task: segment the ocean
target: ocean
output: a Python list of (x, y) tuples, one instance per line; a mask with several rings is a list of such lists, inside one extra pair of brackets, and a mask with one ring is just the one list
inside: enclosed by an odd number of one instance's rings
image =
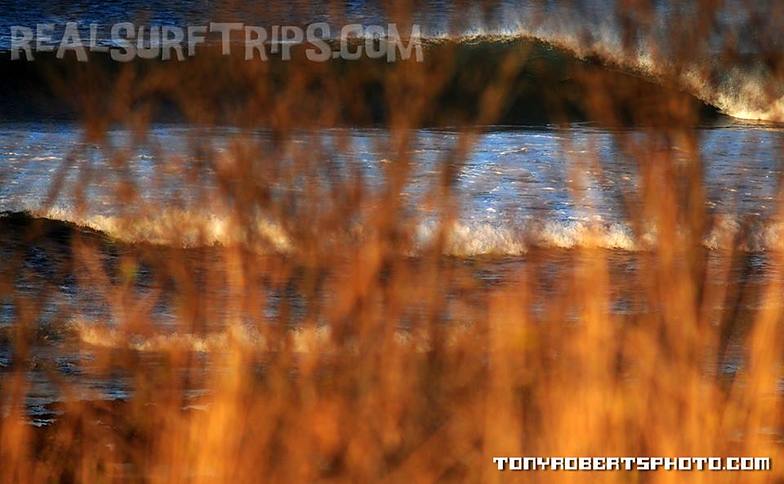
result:
[[(398, 127), (392, 93), (380, 80), (394, 73), (384, 60), (331, 61), (322, 75), (355, 80), (344, 93), (338, 83), (301, 87), (310, 93), (302, 103), (275, 108), (262, 104), (234, 119), (217, 107), (214, 115), (188, 110), (190, 101), (175, 93), (244, 106), (254, 78), (231, 74), (237, 57), (226, 56), (209, 65), (221, 89), (209, 93), (209, 82), (187, 87), (187, 74), (164, 96), (155, 84), (138, 97), (143, 131), (111, 103), (124, 71), (100, 53), (85, 64), (43, 53), (35, 62), (11, 61), (11, 25), (55, 24), (55, 34), (68, 22), (79, 22), (86, 39), (90, 23), (100, 26), (99, 44), (110, 46), (109, 25), (125, 21), (174, 27), (236, 20), (251, 25), (330, 23), (387, 24), (394, 14), (374, 2), (345, 2), (337, 14), (326, 5), (302, 2), (260, 7), (240, 3), (168, 2), (162, 7), (128, 0), (123, 2), (4, 3), (0, 21), (0, 62), (3, 66), (0, 106), (0, 263), (4, 286), (0, 301), (0, 373), (15, 369), (21, 320), (30, 334), (27, 410), (31, 423), (46, 426), (58, 418), (54, 404), (65, 399), (129, 399), (136, 389), (128, 371), (105, 374), (89, 371), (106, 351), (132, 351), (144, 368), (162, 368), (160, 351), (173, 346), (188, 347), (198, 355), (192, 366), (206, 372), (210, 365), (198, 359), (223, 349), (230, 338), (223, 323), (236, 309), (224, 282), (229, 249), (238, 246), (271, 267), (283, 259), (298, 267), (283, 282), (258, 276), (259, 301), (244, 301), (239, 324), (249, 345), (266, 345), (257, 324), (283, 321), (301, 336), (304, 353), (310, 338), (323, 338), (336, 297), (322, 262), (330, 253), (338, 260), (372, 233), (368, 208), (355, 208), (356, 201), (385, 200), (393, 190), (404, 235), (389, 235), (413, 271), (432, 256), (453, 276), (439, 291), (445, 307), (434, 317), (427, 302), (412, 303), (394, 324), (402, 338), (414, 331), (423, 314), (450, 326), (468, 325), (488, 310), (487, 294), (528, 272), (537, 278), (532, 314), (546, 313), (547, 301), (567, 291), (577, 254), (598, 249), (608, 261), (613, 296), (610, 312), (621, 319), (656, 313), (632, 281), (658, 251), (659, 228), (645, 216), (646, 177), (655, 176), (655, 152), (667, 154), (670, 169), (681, 175), (699, 164), (701, 231), (692, 241), (708, 266), (729, 266), (727, 280), (705, 282), (727, 290), (710, 320), (719, 325), (729, 310), (744, 328), (760, 310), (759, 287), (780, 276), (769, 259), (782, 248), (782, 223), (778, 220), (784, 112), (780, 74), (766, 56), (781, 47), (772, 15), (760, 15), (776, 5), (739, 6), (729, 1), (707, 21), (704, 43), (684, 47), (676, 19), (701, 12), (698, 4), (654, 1), (641, 19), (624, 18), (602, 2), (494, 2), (486, 6), (433, 2), (416, 6), (410, 21), (421, 26), (425, 72), (449, 61), (452, 68), (416, 121)], [(507, 58), (520, 62), (502, 106), (492, 115), (483, 115), (484, 90), (498, 79)], [(718, 371), (732, 375), (744, 366), (739, 331), (731, 339)], [(283, 92), (298, 82), (283, 62), (274, 62), (247, 75), (286, 78), (275, 85)], [(126, 340), (118, 332), (132, 308), (153, 323)], [(611, 92), (620, 107), (612, 117), (597, 116), (593, 89)], [(199, 61), (189, 59), (181, 64), (152, 60), (148, 64), (180, 72)], [(186, 394), (196, 400), (205, 393), (203, 382), (191, 376)], [(340, 106), (329, 116), (316, 104), (317, 99), (330, 98)], [(418, 84), (415, 71), (409, 89), (429, 95), (428, 81)], [(257, 180), (256, 193), (243, 192), (242, 177)], [(147, 60), (127, 63), (142, 78)], [(95, 111), (109, 113), (105, 124), (91, 122)], [(395, 177), (401, 160), (406, 160), (404, 182)], [(183, 294), (197, 301), (193, 308), (182, 307)], [(630, 34), (625, 26), (636, 21), (645, 26)], [(357, 112), (347, 104), (353, 97), (364, 107)], [(753, 23), (759, 36), (741, 35)], [(687, 117), (669, 115), (686, 105)], [(166, 264), (177, 260), (185, 275)], [(726, 38), (737, 40), (728, 56)], [(79, 252), (94, 249), (96, 260)]]

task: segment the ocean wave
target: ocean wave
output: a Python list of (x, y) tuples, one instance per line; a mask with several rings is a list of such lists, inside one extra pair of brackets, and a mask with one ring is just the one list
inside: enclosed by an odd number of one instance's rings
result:
[(733, 118), (758, 121), (784, 122), (784, 91), (781, 80), (758, 64), (753, 67), (743, 67), (739, 65), (715, 65), (712, 60), (688, 60), (676, 63), (664, 57), (655, 55), (656, 49), (652, 46), (626, 50), (614, 35), (601, 35), (592, 42), (586, 42), (586, 35), (581, 35), (582, 30), (575, 28), (571, 33), (531, 31), (521, 28), (517, 30), (484, 32), (480, 31), (458, 35), (431, 36), (424, 42), (434, 44), (449, 42), (468, 45), (517, 42), (522, 41), (540, 42), (564, 51), (580, 60), (591, 58), (600, 60), (610, 67), (619, 68), (658, 84), (674, 82), (677, 87)]
[(279, 252), (287, 252), (291, 250), (291, 241), (281, 226), (270, 221), (259, 218), (254, 227), (244, 227), (231, 221), (231, 217), (214, 213), (189, 210), (159, 210), (147, 215), (130, 217), (102, 215), (83, 215), (70, 209), (54, 208), (46, 210), (30, 212), (33, 217), (61, 221), (104, 233), (110, 237), (128, 243), (140, 243), (173, 246), (181, 248), (191, 248), (215, 246), (228, 246), (249, 243), (249, 234), (254, 236), (253, 244)]
[[(128, 333), (115, 326), (82, 319), (76, 319), (68, 324), (68, 330), (83, 344), (97, 348), (116, 349), (125, 349), (139, 352), (160, 353), (172, 351), (190, 351), (198, 353), (220, 353), (232, 348), (241, 348), (248, 351), (269, 352), (287, 349), (297, 354), (322, 354), (337, 351), (330, 327), (326, 326), (289, 328), (285, 334), (285, 338), (268, 338), (256, 328), (237, 324), (229, 325), (225, 328), (199, 335), (183, 331), (171, 332), (163, 332), (158, 329), (148, 334)], [(399, 345), (422, 352), (430, 350), (430, 335), (427, 331), (397, 330), (394, 335), (394, 341)], [(446, 339), (447, 344), (454, 344), (459, 338), (470, 337), (470, 324), (454, 324), (448, 331)]]
[[(629, 223), (594, 221), (533, 221), (514, 226), (499, 226), (485, 223), (473, 224), (456, 223), (448, 232), (445, 253), (454, 256), (468, 256), (499, 255), (506, 256), (523, 255), (533, 248), (570, 250), (582, 248), (588, 248), (629, 252), (650, 251), (657, 247), (659, 239), (656, 227), (649, 224), (636, 232)], [(725, 215), (715, 215), (701, 241), (701, 246), (708, 250), (719, 250), (736, 249), (747, 252), (784, 251), (784, 222)], [(422, 228), (420, 232), (420, 240), (425, 244), (433, 228)], [(676, 240), (685, 240), (685, 231), (678, 231), (675, 235)]]
[[(435, 222), (422, 222), (416, 225), (411, 237), (414, 249), (412, 256), (431, 249), (438, 240), (443, 241), (440, 247), (444, 255), (456, 257), (505, 256), (523, 256), (533, 248), (567, 250), (586, 248), (632, 252), (654, 250), (658, 242), (657, 230), (653, 225), (635, 231), (630, 223), (587, 220), (529, 220), (518, 223), (508, 222), (464, 221), (453, 222), (445, 229)], [(120, 242), (132, 244), (147, 244), (183, 248), (243, 246), (267, 253), (296, 253), (297, 241), (281, 225), (270, 220), (259, 219), (250, 227), (244, 227), (216, 214), (170, 210), (139, 218), (125, 218), (102, 215), (78, 216), (73, 212), (63, 209), (52, 209), (47, 211), (27, 214), (28, 218), (46, 222), (70, 224), (78, 229), (96, 231)], [(744, 251), (755, 252), (784, 250), (784, 223), (760, 218), (747, 218), (728, 215), (715, 215), (702, 240), (702, 246), (709, 250), (736, 248)], [(367, 230), (357, 227), (346, 239), (346, 243), (361, 243), (363, 237), (367, 237)], [(443, 231), (443, 239), (436, 237)]]
[[(583, 247), (635, 251), (640, 249), (640, 245), (635, 241), (630, 229), (622, 224), (593, 224), (576, 221), (545, 221), (518, 225), (501, 226), (488, 223), (455, 223), (447, 230), (444, 254), (457, 257), (484, 256), (517, 256), (525, 254), (532, 248), (573, 249)], [(430, 245), (438, 228), (429, 223), (418, 226), (417, 237), (419, 247), (426, 247)]]
[[(496, 122), (503, 124), (528, 125), (553, 122), (553, 112), (541, 101), (551, 96), (565, 108), (562, 114), (572, 121), (592, 120), (587, 114), (586, 95), (580, 90), (592, 87), (574, 81), (569, 66), (589, 61), (599, 69), (604, 69), (621, 82), (643, 83), (663, 92), (685, 94), (708, 107), (712, 117), (717, 111), (738, 119), (784, 122), (784, 83), (760, 61), (749, 65), (725, 65), (713, 59), (687, 59), (677, 62), (660, 53), (654, 47), (626, 49), (611, 35), (597, 35), (594, 40), (587, 40), (580, 32), (568, 33), (521, 28), (504, 31), (475, 31), (458, 35), (432, 35), (421, 38), (425, 48), (424, 61), (437, 63), (454, 55), (460, 61), (452, 82), (447, 83), (442, 99), (437, 100), (431, 115), (421, 122), (426, 126), (450, 126), (471, 122), (481, 93), (478, 89), (492, 82), (502, 60), (512, 53), (534, 53), (533, 58), (547, 60), (541, 63), (523, 64), (519, 90), (512, 89), (508, 99), (508, 109)], [(49, 81), (32, 70), (23, 70), (24, 64), (10, 63), (5, 68), (6, 75), (20, 85), (12, 84), (6, 91), (3, 101), (10, 116), (23, 118), (31, 116), (52, 115), (53, 110), (65, 117), (74, 115), (62, 99), (50, 98)], [(384, 123), (387, 106), (380, 101), (384, 96), (365, 99), (379, 117), (372, 124)], [(27, 91), (20, 91), (22, 86), (51, 101), (43, 104), (22, 103)], [(384, 69), (380, 63), (337, 64), (339, 69)], [(37, 64), (68, 67), (67, 62), (41, 54), (36, 59)], [(187, 116), (178, 110), (168, 110), (162, 120), (188, 120)], [(369, 120), (346, 113), (345, 124), (366, 124)], [(464, 69), (474, 70), (478, 85), (466, 81)], [(241, 89), (227, 83), (221, 92), (242, 93)], [(94, 62), (102, 66), (111, 62), (108, 56), (96, 56)], [(240, 105), (245, 98), (239, 94), (234, 94), (235, 101)], [(272, 63), (270, 69), (276, 70), (280, 67)], [(220, 121), (231, 124), (232, 118)], [(519, 49), (521, 45), (534, 47)]]
[[(721, 41), (734, 41), (747, 50), (742, 39), (734, 39), (738, 32), (747, 31), (754, 27), (746, 17), (756, 10), (753, 6), (731, 5), (716, 7), (716, 14), (722, 16), (722, 25), (713, 28), (720, 29), (698, 40), (714, 46), (695, 46), (695, 58), (677, 62), (672, 60), (672, 46), (658, 44), (677, 41), (666, 34), (679, 32), (677, 25), (673, 26), (667, 14), (654, 14), (652, 26), (645, 23), (628, 25), (627, 11), (612, 3), (591, 2), (584, 4), (550, 2), (546, 5), (524, 2), (502, 2), (491, 12), (469, 7), (453, 12), (449, 8), (419, 6), (414, 13), (415, 24), (421, 28), (421, 40), (425, 45), (434, 46), (446, 42), (462, 44), (493, 44), (523, 41), (541, 42), (558, 48), (579, 59), (592, 57), (634, 73), (640, 74), (657, 83), (662, 77), (676, 81), (680, 87), (699, 99), (736, 118), (784, 122), (784, 96), (780, 74), (767, 67), (765, 55), (760, 52), (753, 68), (715, 60), (721, 57)], [(362, 7), (352, 7), (369, 13), (367, 19), (356, 12), (358, 22), (368, 25), (371, 20), (378, 22), (385, 18), (382, 8), (378, 10), (363, 3)], [(626, 40), (629, 27), (638, 27), (638, 33), (642, 39), (632, 46)], [(96, 42), (103, 46), (116, 45), (107, 38), (108, 32), (101, 28)], [(9, 38), (0, 36), (0, 51), (9, 51)], [(6, 69), (13, 78), (25, 74), (10, 64)], [(307, 24), (308, 20), (295, 15), (289, 19), (294, 25)], [(339, 24), (326, 15), (324, 19), (332, 24), (332, 33), (340, 32)], [(649, 35), (645, 27), (660, 27), (662, 35)], [(217, 37), (212, 37), (205, 47), (219, 48)], [(778, 26), (773, 22), (763, 34), (775, 33)], [(369, 33), (364, 33), (356, 41), (376, 38)], [(247, 22), (256, 15), (233, 14), (238, 18), (245, 17)], [(335, 42), (339, 36), (326, 36), (328, 41)], [(119, 20), (108, 14), (103, 20)], [(180, 11), (182, 22), (189, 14)], [(35, 61), (40, 62), (44, 56), (37, 56)], [(240, 36), (232, 41), (242, 43)], [(755, 20), (764, 24), (765, 18)]]

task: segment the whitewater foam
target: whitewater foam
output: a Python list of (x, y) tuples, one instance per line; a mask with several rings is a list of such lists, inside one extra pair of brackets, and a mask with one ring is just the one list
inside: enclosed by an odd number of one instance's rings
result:
[(268, 247), (277, 252), (287, 252), (291, 250), (291, 241), (281, 226), (269, 220), (258, 218), (253, 228), (244, 227), (232, 222), (229, 216), (208, 212), (189, 210), (161, 210), (142, 216), (127, 217), (96, 214), (81, 214), (71, 209), (53, 208), (42, 211), (32, 211), (32, 216), (68, 222), (83, 228), (87, 228), (104, 233), (113, 238), (128, 243), (141, 243), (189, 248), (216, 246), (228, 246), (248, 243), (249, 235), (254, 235), (258, 240), (253, 244), (262, 247)]
[[(141, 352), (158, 353), (173, 351), (192, 351), (198, 353), (218, 353), (233, 348), (262, 352), (280, 351), (286, 348), (295, 353), (304, 354), (328, 353), (335, 350), (335, 343), (329, 326), (291, 328), (286, 331), (285, 338), (268, 339), (256, 328), (237, 324), (229, 325), (224, 329), (201, 335), (184, 332), (155, 332), (145, 335), (127, 333), (113, 326), (77, 319), (69, 324), (71, 332), (76, 335), (81, 343), (93, 347), (111, 349), (124, 349)], [(415, 331), (397, 330), (394, 334), (394, 340), (396, 344), (424, 353), (430, 349), (430, 334), (425, 330)], [(455, 324), (450, 328), (446, 337), (447, 344), (455, 344), (459, 338), (466, 336), (471, 324)]]
[[(523, 256), (533, 248), (571, 250), (581, 248), (590, 248), (631, 252), (653, 250), (657, 244), (657, 231), (654, 225), (646, 226), (641, 233), (636, 233), (629, 223), (598, 220), (529, 220), (521, 222), (459, 221), (450, 224), (444, 234), (442, 250), (445, 255), (456, 257), (497, 256)], [(156, 215), (134, 219), (103, 215), (77, 216), (71, 210), (53, 209), (35, 215), (48, 219), (71, 223), (79, 227), (95, 230), (124, 243), (161, 245), (182, 248), (243, 246), (264, 253), (292, 253), (297, 251), (297, 241), (279, 225), (267, 219), (257, 220), (253, 226), (243, 228), (226, 218), (216, 214), (185, 211), (162, 211)], [(784, 250), (784, 223), (773, 220), (719, 214), (713, 217), (708, 230), (702, 240), (702, 245), (709, 250), (733, 248), (751, 252), (771, 250)], [(434, 222), (422, 222), (416, 225), (412, 238), (414, 249), (412, 256), (432, 248), (442, 227)], [(368, 236), (365, 228), (357, 227), (346, 240), (359, 243)]]

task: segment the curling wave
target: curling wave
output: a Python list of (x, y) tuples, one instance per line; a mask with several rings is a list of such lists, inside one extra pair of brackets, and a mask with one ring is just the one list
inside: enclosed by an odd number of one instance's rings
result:
[(671, 83), (698, 99), (716, 108), (722, 113), (734, 118), (753, 121), (784, 122), (784, 82), (758, 62), (750, 65), (735, 65), (717, 64), (712, 60), (688, 60), (677, 62), (652, 54), (657, 50), (653, 46), (626, 50), (613, 35), (602, 36), (591, 42), (587, 42), (580, 29), (575, 28), (572, 33), (532, 31), (522, 27), (514, 30), (489, 32), (478, 31), (457, 36), (437, 36), (426, 39), (429, 43), (450, 42), (466, 45), (499, 44), (519, 42), (540, 42), (565, 52), (578, 60), (599, 59), (609, 68), (616, 68), (641, 77), (656, 84)]

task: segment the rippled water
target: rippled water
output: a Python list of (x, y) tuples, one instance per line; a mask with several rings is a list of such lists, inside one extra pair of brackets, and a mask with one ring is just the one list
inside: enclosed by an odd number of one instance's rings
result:
[[(458, 171), (456, 191), (462, 206), (452, 255), (518, 255), (525, 252), (525, 243), (567, 248), (581, 245), (588, 225), (602, 227), (607, 248), (630, 250), (638, 248), (627, 219), (628, 204), (639, 188), (639, 167), (620, 145), (642, 141), (647, 134), (639, 130), (609, 131), (585, 125), (567, 127), (490, 128), (483, 131)], [(194, 139), (210, 139), (214, 157), (221, 158), (232, 139), (243, 139), (264, 146), (270, 143), (270, 135), (263, 131), (244, 132), (230, 128), (201, 131), (180, 126), (160, 126), (152, 130), (146, 142), (138, 146), (126, 131), (112, 131), (105, 146), (86, 144), (77, 125), (65, 123), (7, 123), (0, 126), (0, 174), (5, 182), (0, 187), (0, 210), (32, 212), (106, 231), (117, 238), (130, 238), (130, 234), (113, 233), (112, 218), (128, 207), (116, 204), (118, 183), (131, 180), (140, 192), (141, 205), (170, 206), (175, 199), (182, 210), (203, 218), (218, 219), (223, 215), (209, 200), (206, 207), (194, 195), (215, 188), (209, 175), (188, 183), (178, 174), (160, 174), (158, 168), (182, 157), (194, 156)], [(717, 218), (717, 227), (728, 220), (753, 219), (757, 251), (775, 247), (778, 242), (770, 217), (773, 213), (777, 182), (781, 172), (778, 159), (784, 132), (778, 128), (740, 124), (696, 129), (706, 170), (707, 210)], [(371, 188), (384, 185), (384, 166), (390, 162), (389, 133), (381, 128), (301, 132), (288, 142), (288, 156), (296, 156), (304, 149), (319, 145), (334, 164), (332, 171), (308, 174), (319, 184), (329, 183), (328, 177), (346, 177), (358, 168)], [(436, 220), (423, 208), (423, 199), (438, 184), (439, 171), (456, 146), (460, 133), (448, 130), (421, 130), (414, 134), (415, 141), (408, 155), (415, 163), (415, 171), (403, 194), (411, 211), (419, 214), (423, 240)], [(159, 235), (152, 217), (147, 228), (151, 242)], [(290, 191), (306, 190), (304, 178), (301, 183), (280, 188)], [(120, 152), (128, 159), (119, 168), (112, 160)], [(77, 213), (78, 196), (89, 202)], [(137, 231), (129, 241), (143, 241), (144, 234)], [(85, 193), (75, 190), (89, 179)], [(218, 233), (212, 243), (223, 243)], [(61, 176), (62, 186), (53, 184)], [(49, 197), (57, 187), (57, 198)]]

